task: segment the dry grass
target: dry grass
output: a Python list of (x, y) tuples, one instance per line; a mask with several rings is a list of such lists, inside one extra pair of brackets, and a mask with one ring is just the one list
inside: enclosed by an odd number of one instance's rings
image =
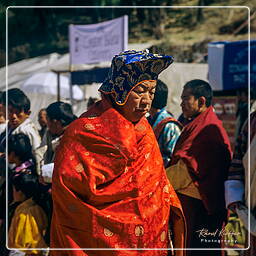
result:
[[(152, 35), (147, 34), (147, 29), (142, 33), (143, 35), (140, 39), (136, 38), (136, 41), (145, 42), (151, 41), (153, 45), (158, 46), (165, 52), (169, 52), (167, 48), (180, 47), (187, 50), (188, 47), (197, 45), (203, 42), (205, 48), (208, 42), (217, 41), (227, 41), (248, 40), (248, 26), (245, 24), (244, 28), (240, 30), (240, 32), (236, 34), (233, 33), (244, 23), (248, 20), (248, 9), (244, 7), (238, 8), (208, 8), (202, 9), (203, 13), (203, 20), (197, 23), (197, 15), (198, 9), (183, 9), (177, 8), (173, 9), (169, 9), (168, 17), (165, 24), (165, 32), (161, 40), (155, 40)], [(251, 9), (251, 14), (256, 10), (252, 5), (252, 1), (231, 0), (233, 1), (221, 1), (217, 4), (221, 6), (234, 5), (248, 5)], [(251, 22), (251, 39), (256, 39), (256, 14), (254, 18)], [(179, 3), (174, 5), (196, 5), (198, 1), (191, 0), (189, 1), (179, 1)]]

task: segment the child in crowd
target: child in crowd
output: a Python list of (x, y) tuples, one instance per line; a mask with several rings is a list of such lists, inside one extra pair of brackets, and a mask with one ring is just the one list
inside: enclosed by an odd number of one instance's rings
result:
[(36, 163), (35, 158), (32, 151), (32, 145), (31, 145), (29, 137), (24, 134), (20, 133), (18, 134), (14, 134), (9, 137), (8, 144), (8, 162), (11, 164), (15, 164), (14, 173), (16, 174), (20, 172), (32, 173), (32, 174), (36, 176), (37, 175), (36, 168)]
[(4, 92), (0, 91), (0, 134), (4, 131), (6, 127), (5, 108), (3, 104), (3, 93)]
[[(47, 217), (44, 211), (41, 206), (39, 206), (41, 198), (40, 195), (40, 190), (37, 176), (30, 173), (23, 172), (15, 174), (12, 180), (13, 190), (13, 202), (18, 202), (20, 203), (17, 207), (12, 218), (9, 230), (8, 237), (8, 244), (9, 248), (25, 249), (26, 248), (47, 248), (44, 238), (46, 231), (48, 223)], [(35, 249), (30, 251), (26, 251), (25, 255), (41, 255), (44, 253)]]
[[(32, 147), (30, 142), (29, 137), (24, 134), (14, 134), (9, 137), (8, 144), (8, 158), (7, 158), (9, 165), (8, 164), (9, 169), (8, 174), (8, 193), (6, 190), (6, 178), (4, 182), (1, 187), (0, 196), (0, 215), (1, 223), (0, 238), (1, 236), (0, 255), (7, 255), (8, 251), (7, 252), (4, 246), (5, 242), (2, 240), (5, 240), (5, 227), (6, 219), (8, 219), (8, 224), (10, 225), (12, 217), (14, 213), (16, 208), (20, 203), (20, 202), (13, 200), (13, 190), (12, 181), (14, 176), (21, 173), (31, 174), (37, 177), (35, 159), (32, 153)], [(6, 217), (6, 206), (5, 202), (7, 192), (8, 194), (8, 214)], [(2, 167), (5, 171), (4, 163)], [(5, 161), (5, 157), (4, 155), (3, 161)], [(9, 167), (12, 165), (12, 168)]]
[[(48, 221), (47, 216), (44, 209), (47, 209), (45, 205), (45, 197), (38, 180), (38, 176), (36, 170), (36, 162), (32, 152), (32, 146), (27, 135), (23, 134), (13, 134), (8, 141), (8, 162), (11, 164), (15, 164), (15, 168), (11, 172), (9, 176), (9, 187), (11, 187), (12, 195), (9, 196), (9, 202), (11, 201), (8, 211), (9, 212), (8, 221), (9, 222), (8, 245), (11, 248), (46, 248), (47, 246), (44, 237), (47, 229)], [(34, 254), (38, 255), (42, 254), (38, 250), (27, 251), (25, 255), (32, 255)], [(12, 250), (11, 253), (15, 253)]]
[[(40, 146), (41, 139), (36, 127), (29, 117), (31, 112), (30, 109), (30, 101), (23, 91), (17, 88), (12, 89), (8, 90), (8, 101), (6, 101), (6, 92), (4, 92), (3, 97), (3, 105), (8, 108), (8, 135), (21, 133), (25, 134), (29, 137), (33, 150)], [(6, 138), (6, 134), (4, 131), (0, 136), (0, 152), (5, 152)]]

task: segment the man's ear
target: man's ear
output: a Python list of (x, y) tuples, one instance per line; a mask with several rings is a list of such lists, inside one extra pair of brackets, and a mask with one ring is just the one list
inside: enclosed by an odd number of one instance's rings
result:
[(205, 106), (206, 104), (206, 98), (203, 96), (202, 96), (198, 98), (198, 106), (201, 107)]

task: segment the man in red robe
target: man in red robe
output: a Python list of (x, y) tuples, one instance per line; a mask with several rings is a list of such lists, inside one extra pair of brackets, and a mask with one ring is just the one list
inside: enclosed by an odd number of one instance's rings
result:
[[(231, 158), (231, 148), (227, 134), (220, 121), (217, 117), (211, 105), (212, 95), (212, 90), (210, 86), (207, 82), (200, 80), (192, 80), (185, 84), (181, 97), (181, 105), (183, 114), (185, 118), (191, 119), (190, 123), (184, 127), (175, 147), (172, 158), (171, 167), (167, 169), (167, 175), (177, 194), (181, 202), (186, 220), (187, 228), (187, 237), (186, 248), (220, 248), (223, 236), (222, 227), (223, 223), (226, 218), (224, 191), (224, 182), (227, 178), (228, 170)], [(189, 250), (186, 255), (193, 255), (197, 256), (202, 255), (220, 255), (221, 251), (209, 251)]]
[[(143, 255), (167, 255), (171, 236), (168, 229), (170, 208), (171, 208), (170, 223), (174, 235), (172, 241), (176, 247), (182, 248), (184, 244), (184, 224), (180, 203), (166, 176), (160, 151), (154, 134), (144, 115), (148, 112), (153, 98), (158, 74), (172, 63), (172, 57), (156, 55), (145, 52), (128, 51), (115, 56), (112, 61), (111, 71), (108, 78), (99, 89), (102, 93), (103, 99), (95, 104), (77, 120), (72, 123), (64, 133), (56, 154), (52, 185), (53, 207), (53, 215), (51, 229), (51, 248), (69, 248), (74, 249), (64, 252), (52, 251), (50, 255), (78, 255), (82, 256), (91, 255)], [(138, 249), (148, 249), (163, 248), (156, 250), (145, 250), (139, 251)], [(183, 255), (181, 250), (176, 255)], [(104, 248), (108, 250), (97, 250)]]

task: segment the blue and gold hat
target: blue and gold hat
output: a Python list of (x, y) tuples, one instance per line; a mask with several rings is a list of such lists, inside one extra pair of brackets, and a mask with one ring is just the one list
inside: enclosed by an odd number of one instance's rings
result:
[(174, 61), (172, 56), (153, 54), (146, 51), (139, 51), (131, 50), (122, 52), (118, 55), (115, 55), (112, 60), (111, 68), (107, 78), (98, 90), (104, 94), (115, 93), (115, 102), (119, 105), (123, 105), (125, 104), (131, 90), (140, 82), (146, 80), (157, 80), (159, 74), (165, 69)]

